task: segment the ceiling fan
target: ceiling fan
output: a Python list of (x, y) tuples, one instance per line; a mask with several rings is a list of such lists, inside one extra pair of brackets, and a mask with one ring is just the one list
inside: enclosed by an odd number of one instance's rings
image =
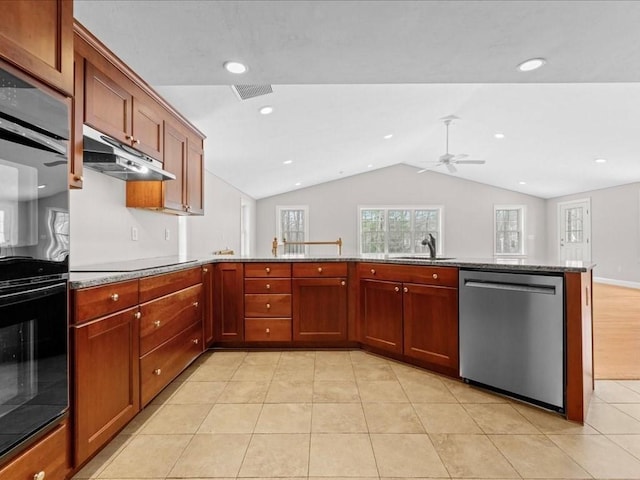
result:
[[(455, 120), (459, 120), (460, 118), (454, 115), (449, 115), (442, 118), (446, 129), (446, 144), (445, 153), (439, 157), (435, 164), (434, 168), (444, 165), (451, 174), (457, 172), (456, 164), (486, 164), (485, 160), (467, 159), (468, 155), (466, 154), (453, 154), (449, 152), (449, 125)], [(423, 173), (429, 169), (422, 169), (416, 173)]]

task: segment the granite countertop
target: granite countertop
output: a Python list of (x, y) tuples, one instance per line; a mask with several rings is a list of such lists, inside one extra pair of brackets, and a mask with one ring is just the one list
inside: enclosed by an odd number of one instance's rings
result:
[(83, 288), (173, 272), (212, 263), (233, 262), (255, 263), (260, 262), (368, 262), (410, 265), (441, 266), (513, 272), (535, 272), (546, 273), (585, 272), (591, 270), (595, 264), (589, 262), (571, 261), (563, 262), (522, 258), (508, 258), (502, 257), (478, 259), (461, 258), (433, 259), (421, 255), (409, 256), (377, 255), (319, 256), (246, 257), (235, 255), (216, 255), (201, 257), (161, 257), (72, 267), (69, 284), (71, 289)]

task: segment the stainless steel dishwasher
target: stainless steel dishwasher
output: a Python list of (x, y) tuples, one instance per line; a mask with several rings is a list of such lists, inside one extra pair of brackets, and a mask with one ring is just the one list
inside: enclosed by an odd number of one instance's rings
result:
[(459, 304), (460, 376), (466, 381), (479, 384), (552, 409), (563, 412), (565, 407), (564, 382), (565, 367), (564, 352), (565, 338), (563, 296), (563, 277), (529, 274), (477, 271), (461, 269), (459, 273)]

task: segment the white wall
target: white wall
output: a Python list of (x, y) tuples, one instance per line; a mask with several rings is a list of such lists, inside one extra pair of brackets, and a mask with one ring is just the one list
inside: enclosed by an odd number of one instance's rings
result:
[(594, 277), (630, 282), (640, 282), (640, 182), (625, 185), (555, 198), (547, 201), (548, 235), (548, 248), (551, 258), (557, 258), (559, 247), (557, 237), (558, 223), (558, 203), (573, 200), (591, 198), (592, 252), (592, 261), (597, 265), (594, 269)]
[[(527, 208), (527, 250), (529, 258), (546, 258), (546, 205), (543, 199), (457, 178), (452, 176), (429, 172), (420, 175), (416, 174), (416, 168), (405, 165), (396, 165), (390, 167), (263, 199), (257, 200), (257, 255), (270, 255), (272, 242), (276, 230), (275, 209), (277, 205), (309, 205), (309, 241), (330, 241), (343, 238), (343, 254), (358, 254), (357, 226), (358, 222), (357, 209), (359, 205), (444, 205), (444, 255), (473, 258), (493, 256), (493, 204), (524, 204)], [(335, 254), (335, 246), (312, 247), (310, 254)]]
[[(74, 266), (132, 259), (175, 255), (179, 254), (179, 221), (177, 216), (139, 209), (126, 208), (126, 182), (85, 168), (84, 175), (84, 189), (70, 191), (71, 244), (70, 265)], [(187, 252), (191, 256), (210, 255), (212, 251), (224, 248), (240, 249), (240, 202), (242, 197), (249, 205), (251, 211), (255, 211), (255, 201), (206, 171), (205, 180), (205, 216), (186, 218)], [(138, 241), (131, 241), (131, 227), (138, 229)], [(169, 229), (169, 240), (165, 240), (165, 229)]]

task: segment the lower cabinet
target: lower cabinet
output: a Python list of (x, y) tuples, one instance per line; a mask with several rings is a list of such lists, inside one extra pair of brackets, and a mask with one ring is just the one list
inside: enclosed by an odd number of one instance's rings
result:
[(139, 342), (138, 323), (139, 314), (137, 306), (120, 312), (72, 327), (72, 336), (74, 345), (73, 406), (75, 449), (75, 465), (80, 465), (109, 440), (136, 415), (140, 408), (139, 395)]
[(70, 447), (69, 449), (70, 437), (69, 426), (65, 420), (8, 463), (0, 468), (0, 479), (7, 480), (32, 480), (36, 479), (57, 480), (65, 480), (71, 470)]
[(292, 317), (293, 341), (343, 341), (347, 339), (347, 283), (346, 278), (293, 278), (292, 283), (292, 292), (293, 304)]

